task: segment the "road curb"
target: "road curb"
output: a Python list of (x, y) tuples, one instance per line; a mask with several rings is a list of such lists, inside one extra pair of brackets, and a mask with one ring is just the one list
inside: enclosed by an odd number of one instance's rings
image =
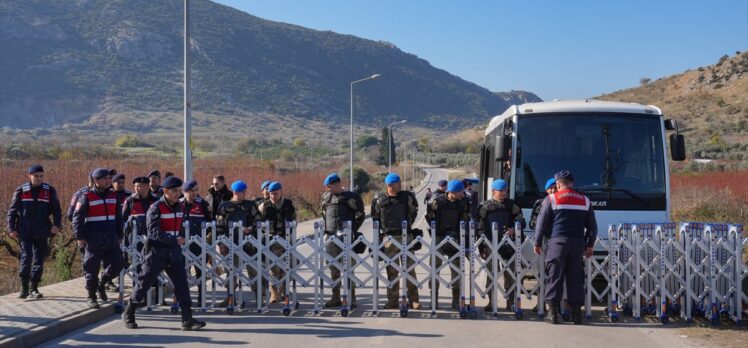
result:
[(43, 325), (24, 332), (21, 334), (12, 336), (0, 341), (0, 348), (11, 347), (31, 347), (39, 345), (45, 342), (59, 337), (73, 331), (107, 318), (115, 313), (114, 302), (109, 302), (96, 309), (85, 309), (73, 315), (61, 318), (51, 325)]

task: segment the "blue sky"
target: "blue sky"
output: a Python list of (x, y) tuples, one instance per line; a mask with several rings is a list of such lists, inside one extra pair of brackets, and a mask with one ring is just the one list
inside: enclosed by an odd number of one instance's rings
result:
[(219, 0), (219, 2), (263, 18), (321, 30), (326, 30), (394, 43), (403, 51), (415, 54), (439, 68), (494, 91), (517, 89), (533, 91), (545, 100), (592, 97), (637, 85), (641, 77), (657, 78), (715, 63), (721, 55), (748, 50), (748, 0), (682, 1), (635, 0), (619, 1), (497, 1), (382, 0), (374, 1), (340, 0)]

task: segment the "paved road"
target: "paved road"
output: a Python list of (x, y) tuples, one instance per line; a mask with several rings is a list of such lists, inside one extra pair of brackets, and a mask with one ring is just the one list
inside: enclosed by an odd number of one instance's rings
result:
[[(596, 347), (613, 345), (623, 347), (678, 346), (683, 347), (700, 346), (700, 342), (681, 337), (676, 325), (664, 327), (654, 322), (626, 322), (611, 324), (602, 318), (601, 308), (596, 308), (591, 322), (583, 326), (560, 325), (552, 326), (529, 314), (523, 321), (516, 321), (511, 313), (503, 311), (495, 320), (481, 313), (478, 320), (462, 320), (452, 311), (439, 311), (436, 318), (431, 318), (428, 311), (412, 311), (408, 318), (400, 318), (398, 311), (382, 311), (379, 316), (373, 316), (369, 310), (371, 303), (371, 289), (359, 289), (360, 306), (348, 318), (341, 317), (337, 311), (324, 311), (316, 316), (310, 309), (311, 290), (301, 289), (302, 308), (287, 318), (279, 314), (280, 306), (272, 306), (268, 313), (258, 314), (248, 311), (229, 316), (220, 311), (195, 314), (208, 322), (208, 327), (198, 332), (179, 332), (179, 316), (170, 314), (167, 308), (157, 309), (152, 312), (138, 311), (138, 322), (141, 328), (137, 330), (126, 330), (117, 315), (49, 342), (46, 346), (115, 346), (126, 345), (149, 346), (202, 346), (209, 345), (273, 347), (344, 347), (390, 345), (420, 347), (459, 346), (494, 347), (501, 345), (517, 346), (560, 347), (584, 346)], [(423, 187), (434, 187), (437, 181), (448, 176), (448, 171), (440, 169), (429, 169)], [(422, 303), (428, 309), (427, 289), (421, 289)], [(418, 223), (425, 228), (423, 204)], [(445, 294), (440, 300), (444, 307), (449, 300)], [(372, 229), (368, 220), (363, 228), (366, 232)], [(534, 303), (524, 302), (525, 308), (533, 307)], [(423, 189), (417, 197), (423, 201)], [(299, 230), (308, 229), (309, 224), (305, 224)], [(484, 300), (478, 302), (479, 307), (485, 304)]]

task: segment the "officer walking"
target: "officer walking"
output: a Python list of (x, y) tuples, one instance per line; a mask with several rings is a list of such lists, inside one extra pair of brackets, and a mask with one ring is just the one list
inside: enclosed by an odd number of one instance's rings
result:
[[(395, 241), (404, 244), (410, 243), (412, 237), (409, 232), (407, 240), (402, 240), (402, 221), (406, 221), (410, 233), (418, 211), (418, 200), (411, 191), (401, 191), (401, 180), (399, 175), (395, 173), (389, 173), (385, 178), (386, 192), (379, 194), (372, 202), (371, 211), (372, 219), (379, 222), (380, 234), (392, 236)], [(394, 309), (399, 308), (398, 301), (400, 285), (397, 281), (392, 287), (388, 288), (387, 293), (388, 300), (383, 309)], [(420, 309), (419, 295), (416, 286), (413, 282), (407, 281), (407, 295), (410, 309)], [(387, 257), (392, 258), (400, 253), (400, 248), (390, 241), (385, 241), (384, 250)], [(393, 266), (386, 266), (388, 279), (392, 281), (397, 278), (398, 272)], [(412, 264), (413, 260), (408, 257), (406, 265), (409, 269)], [(416, 280), (415, 270), (410, 270), (409, 276)], [(399, 257), (395, 263), (400, 263)]]
[[(335, 172), (326, 177), (323, 183), (325, 187), (321, 207), (324, 226), (325, 241), (327, 242), (333, 238), (341, 238), (336, 234), (343, 229), (343, 223), (347, 221), (351, 221), (351, 238), (358, 233), (359, 228), (363, 223), (365, 219), (364, 204), (359, 194), (348, 190), (344, 190), (341, 183), (341, 179)], [(340, 285), (332, 287), (332, 298), (324, 304), (326, 308), (341, 307), (342, 303), (340, 295)], [(330, 256), (336, 257), (343, 251), (335, 242), (329, 242), (326, 247), (326, 251)], [(331, 277), (335, 282), (340, 278), (341, 272), (339, 268), (331, 265), (330, 270)], [(352, 297), (351, 304), (355, 306), (355, 287), (351, 286)]]
[(187, 331), (204, 327), (206, 323), (192, 318), (192, 305), (181, 246), (185, 243), (185, 238), (183, 222), (185, 206), (178, 200), (181, 194), (182, 181), (174, 176), (164, 179), (163, 197), (149, 208), (147, 215), (148, 241), (145, 250), (145, 259), (142, 271), (138, 275), (139, 282), (135, 285), (129, 303), (122, 316), (125, 326), (130, 329), (138, 328), (135, 318), (136, 307), (142, 304), (147, 292), (162, 271), (166, 271), (174, 286), (174, 291), (181, 310), (182, 324), (182, 330)]
[[(464, 186), (461, 180), (453, 180), (448, 183), (445, 194), (437, 196), (427, 207), (426, 220), (430, 226), (433, 221), (436, 225), (436, 240), (431, 242), (435, 245), (439, 245), (448, 237), (452, 237), (455, 241), (459, 243), (460, 233), (460, 222), (466, 223), (470, 220), (469, 201), (464, 195)], [(454, 283), (452, 290), (452, 296), (451, 307), (454, 309), (459, 309), (461, 282), (454, 280), (460, 276), (458, 272), (459, 268), (459, 259), (454, 259), (452, 263), (453, 267), (448, 267), (451, 271), (451, 279)], [(443, 256), (450, 258), (460, 251), (448, 242), (438, 249)], [(442, 266), (443, 262), (442, 258), (436, 257), (435, 264), (430, 266), (434, 269), (438, 269)], [(437, 300), (440, 282), (436, 282), (436, 288)], [(438, 303), (433, 307), (438, 309)]]
[(153, 194), (160, 198), (163, 194), (163, 188), (161, 185), (161, 175), (160, 171), (156, 170), (154, 170), (148, 174), (148, 177), (150, 181), (150, 189)]
[[(199, 186), (196, 180), (188, 180), (182, 185), (183, 197), (179, 200), (184, 206), (184, 220), (189, 223), (189, 236), (201, 236), (203, 224), (213, 220), (207, 201), (199, 197)], [(199, 257), (203, 252), (201, 246), (195, 243), (189, 244), (189, 249), (192, 254)], [(198, 283), (198, 299), (199, 303), (203, 303), (203, 299), (202, 284)], [(195, 277), (200, 280), (203, 271), (198, 267), (194, 267)], [(206, 231), (206, 240), (210, 239), (209, 233), (213, 231)]]
[[(492, 182), (492, 197), (488, 200), (480, 203), (477, 209), (478, 221), (477, 233), (482, 233), (486, 237), (488, 241), (492, 241), (493, 228), (493, 224), (496, 224), (497, 230), (497, 240), (501, 241), (504, 236), (510, 237), (513, 243), (516, 232), (521, 234), (526, 224), (521, 209), (513, 200), (508, 198), (508, 186), (506, 181), (501, 179), (497, 179)], [(507, 263), (507, 267), (503, 270), (504, 286), (505, 293), (508, 293), (513, 287), (515, 283), (514, 275), (515, 259)], [(506, 261), (511, 259), (515, 252), (511, 245), (505, 244), (498, 250), (498, 255)], [(494, 294), (490, 293), (488, 306), (484, 307), (484, 311), (490, 312), (494, 310), (493, 295)], [(510, 311), (514, 304), (517, 294), (508, 297), (506, 309)], [(486, 248), (481, 251), (481, 256), (488, 260), (490, 249)], [(515, 222), (520, 222), (522, 231), (515, 231)], [(487, 276), (486, 283), (486, 287), (490, 286), (491, 278)], [(493, 261), (489, 261), (487, 266), (490, 270), (493, 266)]]
[(43, 182), (44, 176), (44, 168), (40, 165), (32, 165), (27, 170), (29, 181), (16, 189), (12, 197), (7, 214), (7, 225), (10, 237), (20, 241), (20, 260), (19, 275), (21, 282), (21, 290), (17, 297), (24, 299), (30, 296), (36, 299), (44, 297), (37, 288), (43, 273), (43, 262), (49, 251), (49, 240), (59, 233), (61, 226), (61, 209), (56, 190), (50, 185)]
[(563, 295), (564, 282), (566, 282), (568, 303), (572, 308), (572, 315), (574, 324), (581, 324), (581, 306), (584, 300), (584, 265), (583, 256), (588, 258), (592, 256), (594, 243), (597, 236), (597, 227), (594, 212), (590, 204), (589, 198), (573, 189), (574, 179), (572, 173), (567, 170), (562, 170), (554, 175), (558, 192), (548, 196), (543, 204), (537, 220), (535, 245), (534, 252), (538, 255), (542, 254), (543, 237), (549, 237), (545, 258), (546, 285), (545, 302), (549, 305), (552, 323), (557, 325), (558, 321), (559, 306)]
[(70, 203), (66, 215), (68, 221), (72, 222), (75, 209), (77, 203), (81, 196), (88, 192), (94, 185), (93, 179), (89, 174), (88, 179), (88, 184), (82, 187), (75, 191), (71, 197)]
[[(233, 243), (238, 245), (240, 241), (240, 234), (248, 235), (255, 230), (255, 224), (259, 217), (259, 213), (255, 204), (252, 200), (246, 199), (247, 184), (243, 181), (239, 180), (232, 183), (231, 188), (233, 192), (232, 200), (221, 203), (216, 216), (216, 222), (217, 234), (229, 236), (232, 223), (241, 223), (243, 227), (241, 233), (235, 233)], [(248, 255), (254, 255), (258, 251), (250, 244), (245, 244), (243, 251)], [(258, 273), (253, 267), (247, 266), (246, 268), (249, 278), (254, 278)], [(224, 245), (219, 245), (219, 253), (224, 256), (228, 254), (228, 248)], [(228, 296), (219, 306), (224, 307), (228, 305)], [(258, 291), (255, 281), (251, 284), (252, 291)], [(239, 260), (235, 257), (234, 266), (238, 265)], [(233, 289), (227, 289), (229, 295)], [(267, 283), (263, 280), (263, 284)]]
[[(85, 249), (83, 265), (88, 293), (88, 305), (92, 308), (98, 308), (97, 293), (103, 302), (108, 301), (105, 284), (118, 275), (123, 267), (124, 262), (120, 247), (123, 236), (123, 225), (120, 211), (118, 210), (116, 194), (110, 189), (111, 183), (106, 168), (100, 168), (93, 171), (92, 175), (95, 185), (92, 190), (81, 196), (76, 206), (73, 218), (73, 234), (79, 246)], [(109, 265), (105, 270), (100, 283), (98, 278), (99, 269), (103, 260), (107, 261)]]
[[(296, 210), (291, 200), (284, 197), (281, 183), (277, 182), (271, 182), (266, 188), (269, 195), (269, 199), (263, 201), (259, 204), (258, 208), (261, 220), (269, 222), (269, 231), (271, 239), (276, 236), (287, 240), (290, 236), (286, 236), (286, 223), (292, 221), (296, 221)], [(270, 303), (277, 303), (286, 293), (286, 289), (283, 285), (279, 288), (272, 284), (270, 286)], [(270, 246), (270, 251), (276, 256), (280, 257), (286, 252), (282, 245), (275, 243)], [(283, 278), (285, 274), (279, 266), (275, 266), (270, 269), (273, 277), (279, 280)]]

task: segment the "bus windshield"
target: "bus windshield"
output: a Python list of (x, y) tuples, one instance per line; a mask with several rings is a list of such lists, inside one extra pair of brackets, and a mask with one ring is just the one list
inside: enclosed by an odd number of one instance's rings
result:
[(596, 210), (666, 210), (666, 192), (663, 142), (660, 116), (617, 113), (545, 113), (536, 115), (521, 115), (517, 121), (517, 147), (515, 199), (522, 208), (530, 208), (536, 200), (545, 196), (544, 187), (546, 180), (559, 170), (568, 169), (574, 174), (576, 188), (589, 196)]

